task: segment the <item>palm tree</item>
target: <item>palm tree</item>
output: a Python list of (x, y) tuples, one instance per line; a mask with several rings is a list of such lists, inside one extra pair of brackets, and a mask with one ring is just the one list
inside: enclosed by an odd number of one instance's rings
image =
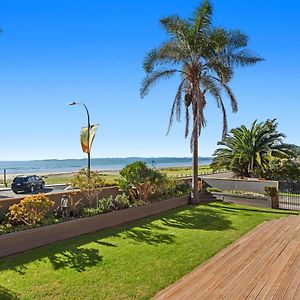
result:
[(275, 119), (264, 122), (258, 123), (256, 119), (248, 130), (244, 125), (231, 130), (224, 140), (218, 144), (223, 146), (215, 151), (214, 155), (215, 157), (211, 166), (215, 169), (220, 168), (226, 168), (233, 171), (236, 175), (249, 177), (258, 176), (263, 177), (268, 172), (271, 159), (275, 157), (282, 158), (290, 158), (296, 156), (292, 146), (283, 142), (285, 135), (277, 131), (278, 124)]
[(163, 78), (169, 78), (176, 74), (180, 74), (180, 81), (172, 107), (169, 122), (168, 133), (172, 125), (175, 114), (177, 121), (181, 121), (181, 108), (183, 103), (185, 111), (185, 137), (189, 136), (190, 122), (190, 113), (192, 113), (192, 129), (190, 146), (193, 154), (193, 202), (199, 202), (198, 185), (198, 138), (206, 122), (204, 115), (208, 94), (214, 98), (223, 115), (223, 138), (227, 131), (227, 118), (222, 96), (222, 90), (228, 95), (231, 103), (232, 111), (236, 112), (238, 108), (236, 99), (228, 84), (232, 78), (235, 66), (246, 66), (254, 64), (262, 59), (247, 49), (248, 37), (238, 30), (226, 30), (222, 28), (216, 28), (212, 26), (212, 5), (210, 1), (205, 0), (194, 12), (191, 18), (187, 20), (183, 19), (176, 15), (160, 19), (160, 23), (169, 37), (161, 46), (150, 51), (145, 57), (143, 66), (147, 75), (141, 85), (141, 98), (145, 97), (153, 85)]

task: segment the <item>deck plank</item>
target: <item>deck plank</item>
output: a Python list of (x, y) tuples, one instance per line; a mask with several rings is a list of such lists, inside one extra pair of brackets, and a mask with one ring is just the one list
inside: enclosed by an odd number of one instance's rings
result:
[(177, 282), (156, 295), (155, 299), (227, 299), (300, 299), (300, 216), (291, 216), (286, 218), (265, 222), (254, 229), (234, 243), (223, 250)]

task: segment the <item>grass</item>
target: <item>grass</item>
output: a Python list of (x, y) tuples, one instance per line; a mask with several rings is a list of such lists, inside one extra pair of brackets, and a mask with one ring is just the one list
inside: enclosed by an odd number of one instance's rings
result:
[[(191, 176), (192, 174), (192, 168), (190, 167), (172, 167), (168, 168), (161, 168), (160, 170), (165, 173), (169, 176), (174, 177)], [(55, 184), (66, 184), (70, 183), (73, 177), (72, 175), (49, 175), (44, 177), (44, 178), (46, 185)], [(117, 172), (113, 172), (109, 173), (104, 173), (102, 174), (104, 181), (106, 185), (115, 185), (119, 176)], [(212, 173), (212, 170), (209, 165), (200, 165), (198, 171), (199, 169), (199, 175), (210, 173)], [(0, 187), (3, 187), (3, 183), (0, 179)], [(8, 180), (8, 186), (10, 186), (12, 180)]]
[(177, 280), (263, 221), (287, 216), (291, 213), (266, 209), (261, 209), (229, 204), (216, 203), (199, 206), (188, 206), (170, 211), (157, 216), (112, 229), (97, 232), (30, 251), (22, 254), (0, 259), (0, 299), (148, 299), (164, 288)]
[[(160, 169), (161, 171), (165, 173), (169, 176), (175, 177), (186, 176), (191, 176), (192, 172), (192, 171), (191, 167), (174, 167), (170, 168), (164, 168)], [(71, 180), (73, 176), (47, 176), (45, 179), (46, 184), (62, 184), (69, 183)], [(118, 178), (118, 173), (103, 173), (102, 175), (106, 185), (115, 185)], [(210, 165), (204, 165), (199, 167), (199, 175), (204, 174), (206, 174), (212, 172), (212, 169), (208, 166)]]

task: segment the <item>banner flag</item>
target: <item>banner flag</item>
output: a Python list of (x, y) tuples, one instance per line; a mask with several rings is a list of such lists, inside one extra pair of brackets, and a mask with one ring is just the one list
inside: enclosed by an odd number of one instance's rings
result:
[(92, 144), (96, 133), (97, 127), (98, 129), (99, 124), (95, 124), (97, 125), (91, 125), (90, 128), (90, 137), (89, 139), (90, 141), (88, 146), (88, 127), (83, 127), (81, 130), (80, 138), (81, 142), (82, 151), (85, 153), (89, 153), (91, 152)]

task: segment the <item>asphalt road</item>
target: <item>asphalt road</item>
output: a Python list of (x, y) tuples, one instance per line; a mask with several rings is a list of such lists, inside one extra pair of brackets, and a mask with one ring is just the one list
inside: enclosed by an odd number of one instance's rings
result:
[(52, 186), (46, 186), (46, 188), (42, 190), (38, 190), (33, 193), (22, 193), (16, 194), (11, 190), (1, 190), (0, 188), (0, 202), (1, 200), (1, 199), (10, 198), (14, 198), (21, 197), (33, 194), (43, 193), (47, 194), (52, 193), (56, 193), (63, 192), (67, 186), (68, 185), (54, 185)]

